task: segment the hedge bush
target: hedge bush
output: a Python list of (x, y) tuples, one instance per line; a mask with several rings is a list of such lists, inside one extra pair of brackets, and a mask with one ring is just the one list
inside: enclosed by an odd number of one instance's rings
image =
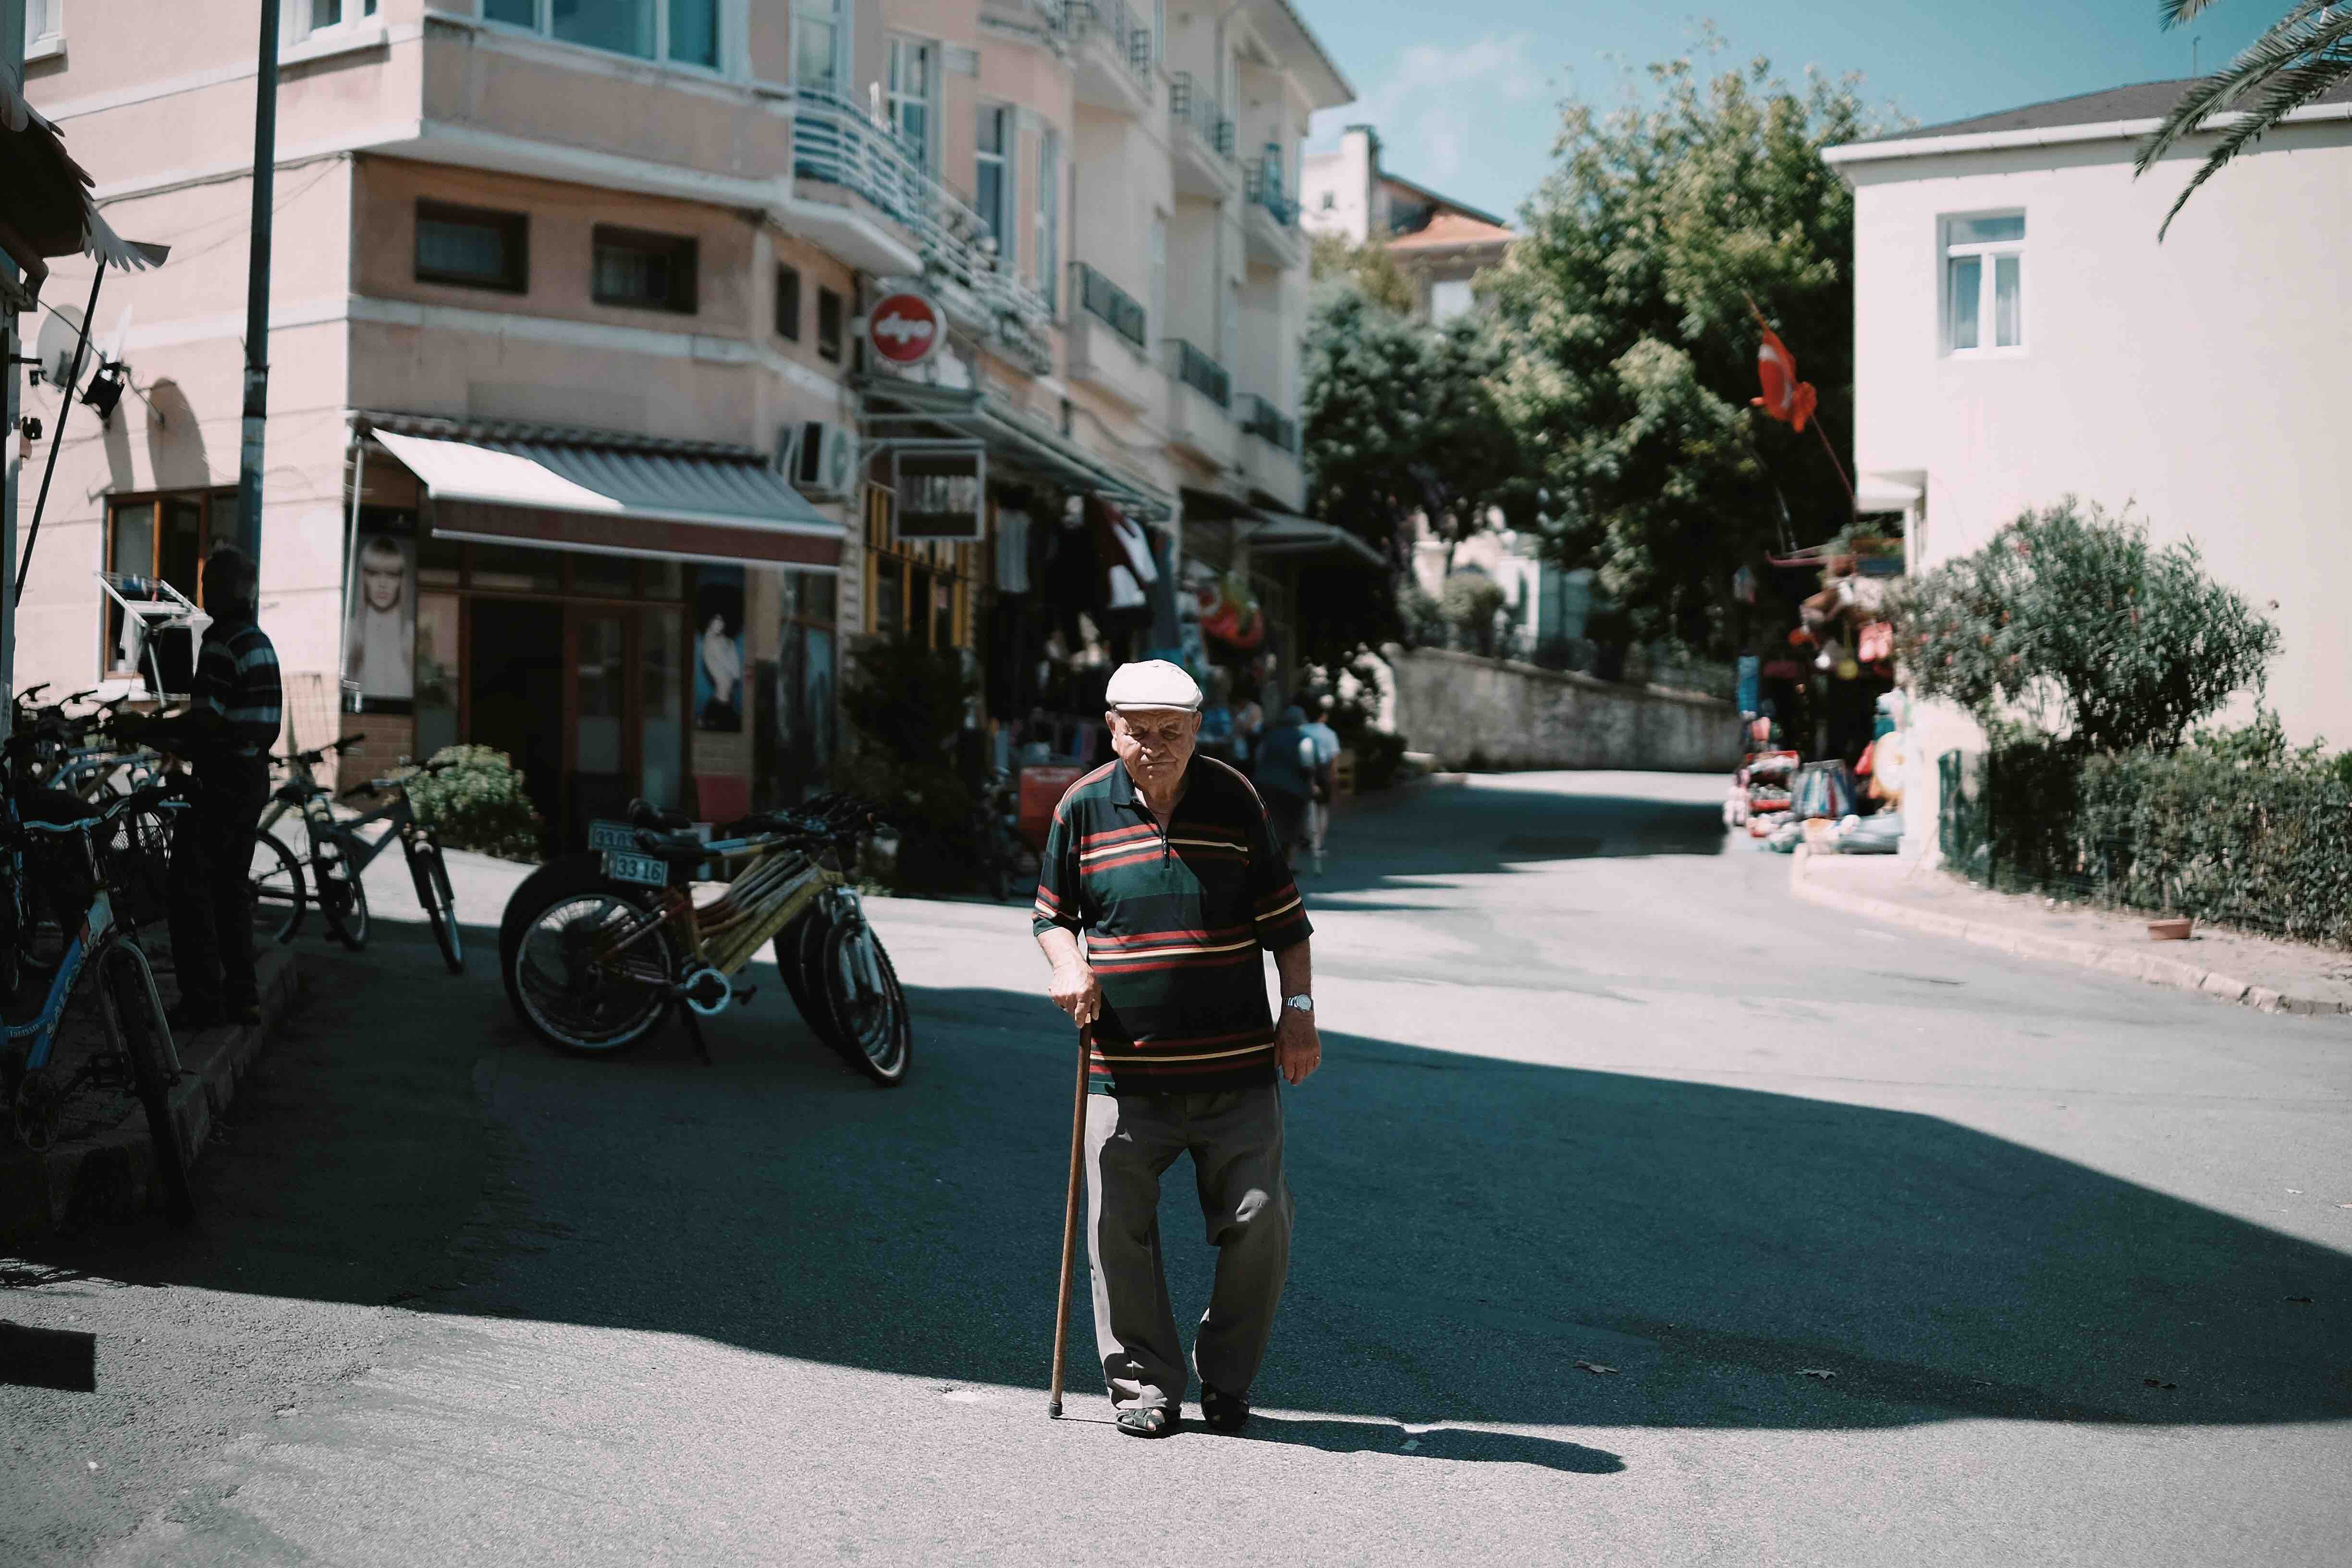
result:
[(2205, 737), (2181, 751), (2080, 754), (2048, 742), (2011, 744), (1994, 754), (1990, 779), (1990, 869), (1996, 886), (2070, 890), (2108, 904), (2238, 926), (2304, 941), (2352, 949), (2352, 757), (2245, 744), (2246, 731)]
[(407, 781), (406, 791), (418, 821), (435, 828), (442, 845), (528, 863), (537, 863), (542, 856), (544, 825), (525, 791), (525, 775), (504, 752), (485, 745), (463, 744), (443, 748), (429, 761), (450, 765), (436, 773), (420, 773)]

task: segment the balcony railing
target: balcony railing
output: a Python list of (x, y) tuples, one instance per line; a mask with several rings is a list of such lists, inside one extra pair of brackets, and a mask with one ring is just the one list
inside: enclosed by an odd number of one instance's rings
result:
[(1108, 37), (1137, 81), (1148, 87), (1152, 54), (1152, 38), (1150, 27), (1139, 26), (1123, 0), (1065, 0), (1066, 25), (1068, 35), (1076, 40), (1097, 32)]
[(1077, 263), (1080, 301), (1085, 310), (1098, 318), (1140, 350), (1149, 343), (1148, 321), (1146, 308), (1100, 272), (1083, 263)]
[(840, 186), (854, 193), (910, 234), (928, 275), (963, 289), (1028, 347), (1043, 353), (1042, 331), (1054, 314), (1049, 301), (1034, 286), (1000, 269), (998, 259), (982, 247), (987, 223), (927, 171), (919, 153), (891, 125), (877, 122), (858, 103), (835, 94), (803, 88), (795, 94), (793, 158), (796, 175)]
[(1169, 372), (1222, 408), (1230, 409), (1230, 377), (1226, 369), (1189, 342), (1179, 339), (1165, 340)]
[(1190, 72), (1179, 71), (1171, 74), (1170, 100), (1172, 123), (1188, 129), (1205, 145), (1230, 161), (1234, 153), (1234, 121), (1223, 116), (1215, 99), (1197, 89)]
[(1243, 423), (1244, 432), (1293, 455), (1298, 452), (1298, 439), (1296, 423), (1262, 397), (1251, 395), (1246, 401)]
[(1282, 189), (1282, 171), (1279, 163), (1269, 159), (1251, 166), (1247, 171), (1244, 199), (1267, 212), (1278, 225), (1287, 227), (1296, 226), (1299, 209), (1297, 202), (1284, 195)]

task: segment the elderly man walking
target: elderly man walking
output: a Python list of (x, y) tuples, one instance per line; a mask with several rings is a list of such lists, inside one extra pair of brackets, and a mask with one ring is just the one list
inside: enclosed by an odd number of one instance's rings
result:
[[(1213, 1292), (1192, 1346), (1203, 1421), (1215, 1431), (1239, 1431), (1286, 1275), (1293, 1206), (1283, 1168), (1283, 1108), (1276, 1077), (1298, 1085), (1320, 1064), (1311, 992), (1310, 923), (1255, 789), (1235, 769), (1194, 752), (1202, 694), (1181, 667), (1157, 660), (1122, 666), (1108, 682), (1107, 718), (1118, 759), (1076, 782), (1057, 806), (1043, 859), (1034, 929), (1052, 967), (1051, 997), (1093, 1037), (1086, 1142), (1088, 1184), (1087, 1228), (1097, 1340), (1121, 1432), (1161, 1437), (1179, 1426), (1188, 1376), (1163, 1270), (1157, 1217), (1160, 1177), (1181, 1153), (1192, 1154), (1209, 1240), (1220, 1249)], [(1260, 952), (1273, 952), (1282, 994), (1278, 1025), (1268, 1005)]]

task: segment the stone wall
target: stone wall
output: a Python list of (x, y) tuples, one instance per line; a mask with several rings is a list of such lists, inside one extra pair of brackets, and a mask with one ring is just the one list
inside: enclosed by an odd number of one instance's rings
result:
[(1726, 701), (1663, 689), (1606, 682), (1590, 676), (1447, 651), (1389, 649), (1395, 684), (1394, 723), (1412, 751), (1434, 754), (1441, 767), (1508, 769), (1628, 769), (1728, 773), (1740, 760), (1737, 711)]

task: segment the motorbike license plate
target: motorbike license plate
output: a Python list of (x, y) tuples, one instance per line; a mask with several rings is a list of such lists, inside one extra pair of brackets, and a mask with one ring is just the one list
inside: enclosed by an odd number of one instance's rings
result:
[(588, 848), (598, 851), (633, 851), (635, 847), (635, 829), (627, 822), (609, 821), (593, 821), (588, 828)]
[(667, 881), (667, 867), (664, 861), (656, 857), (635, 853), (606, 851), (603, 857), (603, 869), (606, 878), (613, 880), (658, 888), (666, 886)]

